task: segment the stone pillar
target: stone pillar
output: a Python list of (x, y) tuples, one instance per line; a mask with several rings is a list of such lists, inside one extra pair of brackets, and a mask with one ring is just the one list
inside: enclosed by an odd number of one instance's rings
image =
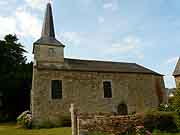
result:
[(78, 132), (77, 125), (77, 111), (74, 106), (74, 104), (71, 104), (70, 110), (71, 114), (71, 118), (72, 128), (72, 135), (78, 135), (77, 130)]

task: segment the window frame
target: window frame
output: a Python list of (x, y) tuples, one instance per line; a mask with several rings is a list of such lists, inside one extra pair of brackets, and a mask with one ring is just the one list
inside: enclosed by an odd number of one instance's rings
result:
[[(62, 100), (63, 98), (63, 80), (55, 79), (53, 80), (51, 80), (50, 83), (51, 83), (50, 88), (50, 99), (53, 100)], [(59, 83), (59, 90), (56, 90), (56, 92), (59, 91), (60, 92), (60, 96), (58, 95), (59, 96), (54, 96), (53, 91), (53, 81), (58, 81)]]
[(56, 55), (56, 51), (55, 50), (57, 49), (50, 47), (52, 48), (48, 48), (48, 56), (51, 57), (55, 57)]
[[(103, 98), (106, 99), (112, 99), (113, 97), (113, 87), (112, 80), (103, 80), (102, 82), (103, 94)], [(110, 84), (111, 92), (111, 96), (107, 97), (109, 96), (105, 97), (105, 89), (104, 84), (105, 82), (109, 82)]]

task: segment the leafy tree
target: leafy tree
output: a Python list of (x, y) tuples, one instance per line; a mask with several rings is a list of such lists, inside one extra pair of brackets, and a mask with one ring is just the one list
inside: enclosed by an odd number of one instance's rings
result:
[(1, 108), (0, 113), (2, 109), (3, 111), (3, 116), (7, 116), (8, 119), (15, 119), (17, 115), (18, 115), (23, 111), (27, 109), (29, 109), (31, 83), (32, 77), (32, 63), (26, 63), (27, 60), (25, 55), (23, 54), (26, 52), (22, 44), (18, 42), (18, 39), (16, 35), (10, 35), (10, 34), (5, 36), (3, 40), (0, 40), (0, 63), (1, 61), (0, 68), (0, 90), (3, 94), (3, 98), (4, 104), (3, 108)]
[(177, 89), (175, 93), (175, 95), (173, 99), (173, 107), (174, 109), (177, 114), (177, 125), (180, 130), (180, 87), (177, 87)]

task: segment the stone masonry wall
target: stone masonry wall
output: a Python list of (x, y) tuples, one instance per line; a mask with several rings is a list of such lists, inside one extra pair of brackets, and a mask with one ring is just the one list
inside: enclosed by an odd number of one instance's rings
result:
[(143, 120), (141, 116), (142, 115), (126, 115), (124, 116), (116, 115), (109, 113), (93, 113), (95, 114), (87, 113), (82, 113), (77, 116), (78, 125), (78, 135), (85, 134), (85, 133), (97, 131), (98, 132), (103, 132), (112, 134), (116, 134), (125, 133), (125, 132), (134, 128), (137, 126), (142, 126), (143, 124)]
[(142, 126), (144, 125), (143, 120), (143, 115), (139, 114), (133, 115), (116, 115), (113, 113), (79, 113), (77, 109), (73, 107), (75, 106), (72, 103), (70, 111), (71, 112), (72, 128), (72, 135), (86, 135), (91, 132), (101, 132), (111, 134), (115, 134), (115, 135), (127, 132), (127, 131), (135, 129), (138, 126)]
[(180, 76), (176, 76), (175, 78), (176, 82), (176, 87), (180, 88)]
[[(75, 104), (81, 112), (89, 112), (87, 113), (96, 112), (116, 112), (119, 104), (123, 102), (128, 105), (128, 113), (137, 112), (141, 112), (148, 108), (157, 107), (159, 103), (158, 99), (157, 90), (157, 79), (160, 80), (159, 88), (162, 90), (164, 89), (163, 78), (158, 76), (147, 74), (109, 73), (89, 72), (67, 71), (41, 70), (37, 70), (34, 66), (33, 82), (32, 93), (32, 111), (34, 123), (38, 125), (46, 121), (54, 122), (56, 125), (63, 115), (70, 115), (69, 110), (71, 102)], [(51, 100), (51, 80), (62, 80), (63, 99), (55, 100)], [(110, 80), (112, 83), (112, 99), (104, 99), (103, 83), (101, 83), (105, 80)]]

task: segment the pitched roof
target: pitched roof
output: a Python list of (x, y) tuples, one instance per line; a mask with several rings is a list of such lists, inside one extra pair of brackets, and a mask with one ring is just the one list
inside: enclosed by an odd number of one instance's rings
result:
[(180, 75), (180, 57), (177, 63), (176, 67), (174, 71), (173, 76), (177, 76)]
[(157, 75), (162, 76), (162, 75), (153, 71), (149, 69), (139, 65), (135, 63), (128, 63), (118, 62), (102, 61), (88, 60), (70, 59), (66, 58), (64, 59), (64, 63), (63, 65), (61, 64), (58, 65), (57, 63), (55, 64), (48, 64), (38, 63), (37, 66), (38, 69), (46, 69), (61, 70), (80, 71), (97, 72), (111, 72), (128, 73), (138, 73), (149, 74), (153, 74)]
[(47, 45), (58, 45), (65, 46), (62, 43), (55, 38), (55, 32), (53, 19), (52, 8), (50, 3), (48, 3), (46, 9), (46, 11), (44, 19), (42, 31), (41, 36), (41, 38), (37, 40), (34, 44)]

